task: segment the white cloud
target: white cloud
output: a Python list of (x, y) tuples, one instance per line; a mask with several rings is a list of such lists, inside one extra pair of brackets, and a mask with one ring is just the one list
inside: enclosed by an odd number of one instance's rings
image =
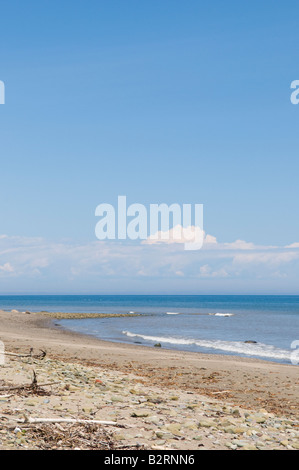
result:
[(204, 244), (209, 245), (215, 245), (217, 244), (217, 240), (216, 237), (212, 236), (213, 235), (206, 234), (204, 240)]
[(299, 242), (295, 242), (295, 243), (288, 245), (284, 248), (287, 248), (294, 249), (299, 248)]
[(281, 264), (288, 263), (294, 260), (299, 259), (299, 252), (283, 252), (276, 251), (278, 252), (272, 252), (268, 253), (258, 252), (247, 254), (240, 253), (235, 255), (233, 258), (233, 262), (236, 263), (246, 264), (250, 263), (259, 264), (280, 265)]
[(0, 266), (0, 271), (8, 273), (10, 273), (14, 272), (14, 270), (10, 263), (5, 263), (4, 265)]
[(13, 276), (14, 286), (32, 285), (37, 282), (48, 287), (50, 282), (53, 289), (58, 286), (87, 285), (107, 284), (115, 280), (116, 286), (129, 285), (135, 282), (158, 282), (162, 285), (168, 286), (176, 280), (183, 283), (202, 282), (221, 280), (243, 281), (263, 279), (292, 280), (296, 281), (299, 274), (299, 244), (295, 243), (286, 247), (260, 246), (241, 240), (228, 243), (221, 243), (212, 235), (204, 234), (204, 244), (202, 249), (194, 252), (185, 251), (182, 243), (142, 243), (103, 241), (96, 241), (87, 243), (53, 242), (40, 238), (0, 236), (0, 272), (2, 285), (9, 285), (9, 279)]
[(225, 243), (222, 245), (226, 248), (233, 250), (252, 250), (256, 248), (254, 244), (253, 243), (249, 243), (243, 240), (236, 240), (235, 242), (229, 243)]
[(193, 226), (184, 227), (181, 225), (177, 225), (170, 230), (164, 231), (159, 231), (151, 235), (145, 240), (141, 243), (150, 245), (157, 244), (183, 244), (191, 242), (195, 242), (195, 240), (201, 240), (205, 235), (203, 231), (199, 227)]
[(184, 275), (185, 274), (181, 271), (179, 270), (174, 273), (178, 276), (179, 276), (183, 277)]

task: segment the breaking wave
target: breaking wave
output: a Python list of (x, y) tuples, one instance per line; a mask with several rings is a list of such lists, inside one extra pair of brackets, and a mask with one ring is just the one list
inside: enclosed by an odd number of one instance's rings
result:
[(232, 313), (210, 313), (209, 315), (220, 317), (230, 317), (235, 315)]
[(217, 340), (205, 340), (197, 339), (155, 336), (136, 334), (129, 331), (123, 331), (122, 333), (130, 338), (140, 338), (146, 341), (169, 344), (180, 346), (197, 346), (200, 348), (206, 348), (225, 352), (271, 359), (284, 360), (290, 361), (291, 355), (291, 351), (280, 349), (273, 346), (261, 343), (252, 344), (243, 342), (237, 342)]
[[(231, 317), (236, 315), (233, 313), (191, 313), (191, 315), (209, 316), (226, 317)], [(178, 315), (183, 314), (180, 312), (166, 312), (167, 315)]]

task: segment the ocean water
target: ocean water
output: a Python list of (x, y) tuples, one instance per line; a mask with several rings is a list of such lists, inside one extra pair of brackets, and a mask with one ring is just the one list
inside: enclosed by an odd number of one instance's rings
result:
[(116, 318), (65, 320), (56, 323), (70, 330), (96, 336), (104, 340), (149, 346), (153, 347), (158, 342), (164, 348), (212, 354), (226, 354), (257, 358), (284, 363), (299, 363), (299, 341), (299, 296), (194, 296), (190, 295), (184, 296), (150, 296), (113, 296), (108, 296), (0, 296), (0, 308), (7, 310), (15, 309), (19, 310), (100, 313), (137, 313), (141, 316)]

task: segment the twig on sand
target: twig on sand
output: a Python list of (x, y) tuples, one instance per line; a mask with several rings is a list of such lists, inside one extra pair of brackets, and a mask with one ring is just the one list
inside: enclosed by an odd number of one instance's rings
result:
[(24, 384), (16, 386), (6, 386), (0, 387), (0, 391), (5, 391), (9, 392), (16, 391), (24, 390), (31, 391), (35, 391), (35, 392), (40, 388), (42, 387), (56, 385), (61, 383), (59, 382), (52, 382), (48, 383), (38, 384), (36, 374), (34, 370), (33, 371), (33, 378), (31, 384)]
[(43, 350), (39, 350), (42, 352), (39, 354), (33, 355), (33, 348), (31, 348), (29, 354), (19, 354), (8, 352), (0, 352), (0, 354), (7, 356), (21, 358), (27, 358), (42, 359), (46, 356), (47, 352)]
[(17, 386), (10, 386), (0, 387), (0, 391), (8, 391), (27, 390), (35, 390), (40, 387), (50, 386), (60, 384), (60, 382), (50, 382), (52, 383), (47, 383), (35, 385), (33, 384), (27, 385), (25, 384)]

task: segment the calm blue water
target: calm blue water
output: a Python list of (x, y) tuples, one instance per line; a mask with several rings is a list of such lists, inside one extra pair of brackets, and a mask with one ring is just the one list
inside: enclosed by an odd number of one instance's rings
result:
[[(152, 346), (158, 342), (165, 348), (205, 353), (230, 354), (251, 357), (256, 357), (291, 364), (291, 354), (295, 352), (291, 346), (292, 342), (299, 340), (299, 296), (162, 296), (158, 296), (0, 296), (0, 308), (7, 310), (15, 309), (19, 310), (100, 313), (141, 313), (139, 317), (74, 320), (63, 320), (58, 323), (64, 327), (74, 331), (93, 335), (105, 340)], [(254, 344), (244, 343), (252, 340)]]

